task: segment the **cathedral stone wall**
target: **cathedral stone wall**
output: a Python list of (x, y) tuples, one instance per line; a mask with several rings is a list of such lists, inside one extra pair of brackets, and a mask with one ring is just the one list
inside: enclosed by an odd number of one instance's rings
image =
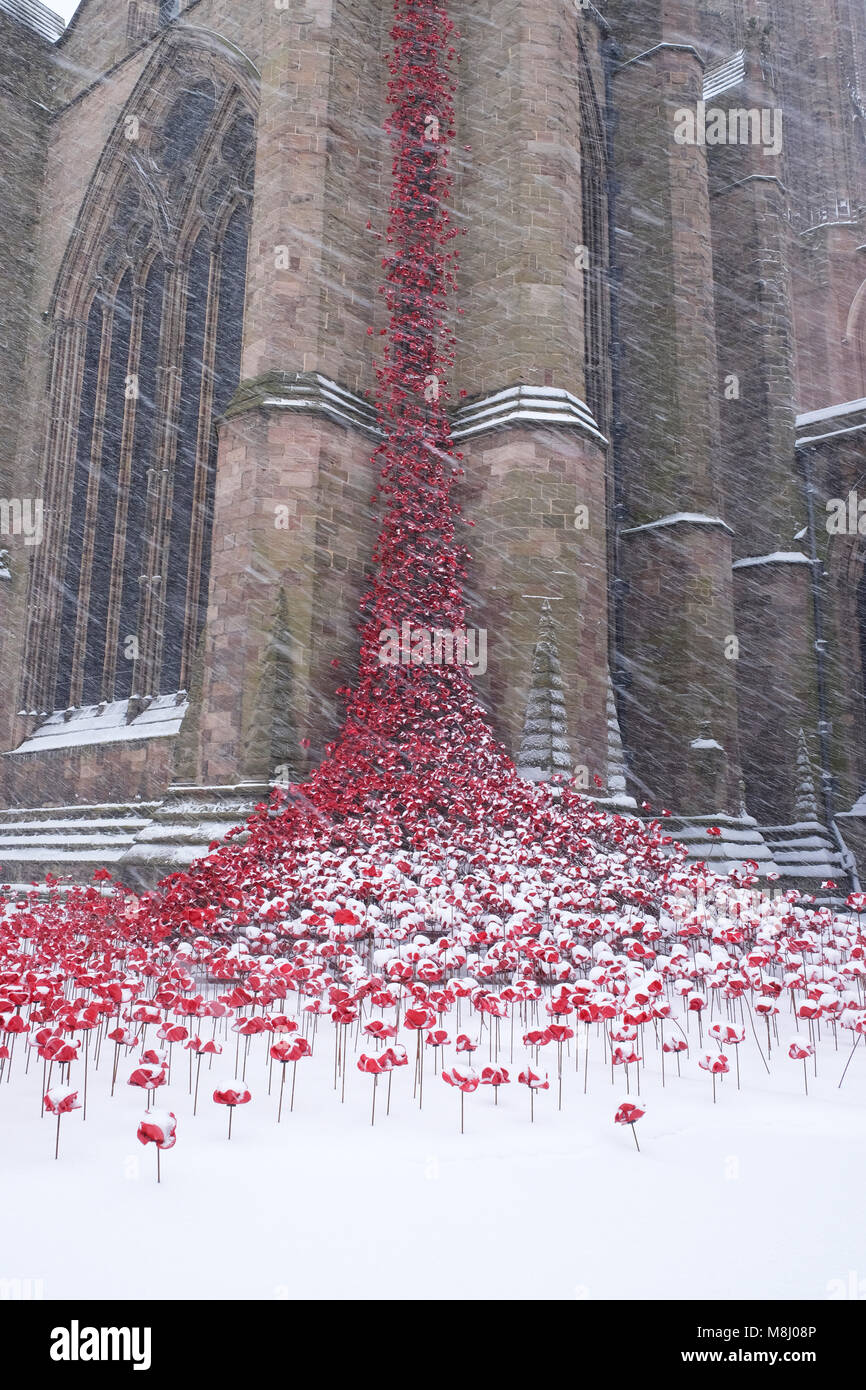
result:
[[(561, 666), (571, 759), (582, 776), (606, 778), (608, 673), (613, 672), (633, 794), (687, 817), (751, 814), (766, 826), (793, 817), (800, 728), (817, 775), (835, 776), (838, 807), (852, 805), (866, 780), (864, 552), (860, 535), (828, 536), (825, 501), (862, 485), (861, 418), (846, 416), (850, 432), (810, 445), (796, 416), (866, 397), (866, 273), (863, 250), (866, 17), (854, 0), (821, 0), (792, 14), (772, 0), (602, 0), (449, 0), (458, 37), (453, 219), (461, 230), (455, 370), (449, 388), (463, 464), (461, 538), (470, 550), (468, 622), (487, 631), (488, 669), (477, 684), (501, 738), (517, 752), (544, 599)], [(15, 189), (0, 218), (0, 475), (8, 497), (39, 496), (58, 433), (73, 426), (57, 416), (55, 375), (71, 371), (87, 325), (57, 321), (56, 295), (77, 255), (80, 217), (110, 214), (104, 152), (125, 137), (125, 119), (163, 120), (171, 97), (214, 65), (237, 71), (256, 124), (239, 389), (219, 422), (206, 624), (188, 677), (191, 705), (179, 738), (0, 758), (0, 794), (7, 806), (159, 800), (170, 784), (228, 786), (308, 773), (339, 723), (339, 687), (353, 678), (358, 608), (374, 545), (375, 362), (386, 317), (380, 286), (392, 155), (384, 129), (389, 6), (384, 0), (289, 0), (254, 7), (231, 0), (180, 0), (175, 18), (155, 0), (86, 0), (55, 49), (0, 11), (4, 175)], [(673, 113), (697, 104), (717, 65), (741, 53), (742, 73), (719, 105), (780, 105), (785, 117), (783, 154), (676, 144)], [(0, 588), (0, 745), (13, 751), (43, 712), (19, 714), (34, 603), (28, 548), (14, 535)], [(151, 105), (141, 77), (156, 71), (167, 81)], [(819, 577), (823, 645), (816, 646), (814, 577)], [(182, 302), (183, 273), (169, 267), (174, 304)], [(158, 637), (138, 671), (156, 670)], [(808, 476), (818, 564), (812, 565)]]
[[(235, 415), (222, 426), (214, 526), (214, 544), (209, 609), (204, 643), (198, 775), (207, 784), (274, 779), (283, 761), (299, 776), (315, 766), (338, 725), (339, 707), (336, 691), (349, 681), (357, 656), (358, 629), (355, 617), (375, 538), (371, 505), (371, 438), (337, 423), (295, 416), (291, 410), (264, 407)], [(271, 692), (261, 684), (270, 642), (275, 638), (276, 600), (283, 590), (290, 641), (280, 654), (291, 710), (275, 709)], [(287, 713), (291, 731), (282, 759), (272, 754), (274, 730)]]
[(456, 202), (459, 221), (470, 233), (459, 240), (461, 304), (465, 311), (458, 326), (458, 383), (471, 396), (519, 383), (559, 386), (583, 397), (583, 280), (576, 253), (583, 240), (581, 217), (579, 60), (574, 5), (567, 0), (528, 0), (518, 8), (505, 0), (482, 6), (461, 1), (453, 6), (453, 17), (462, 35), (458, 96), (458, 137), (455, 150)]
[(171, 738), (130, 741), (121, 748), (107, 745), (14, 755), (4, 760), (4, 806), (24, 810), (45, 807), (158, 801), (174, 778), (175, 741)]
[[(46, 397), (46, 376), (44, 362), (34, 381), (27, 369), (29, 337), (38, 332), (44, 301), (38, 290), (40, 229), (44, 206), (44, 177), (53, 81), (49, 43), (0, 12), (0, 158), (2, 162), (4, 194), (0, 222), (0, 498), (36, 503), (39, 498), (39, 469), (27, 449), (28, 398), (35, 395), (44, 413)], [(21, 533), (0, 535), (0, 549), (6, 552), (0, 573), (0, 639), (0, 745), (7, 749), (11, 743), (19, 677), (20, 652), (32, 549)]]
[[(380, 58), (385, 14), (375, 0), (336, 0), (312, 4), (292, 0), (286, 9), (276, 11), (261, 57), (261, 85), (253, 224), (250, 253), (242, 377), (251, 380), (269, 371), (318, 371), (361, 394), (374, 390), (373, 347), (366, 328), (385, 323), (377, 291), (381, 277), (382, 233), (390, 173), (389, 145), (381, 129), (386, 87)], [(277, 267), (277, 248), (285, 248)]]
[(551, 600), (552, 622), (562, 670), (572, 764), (584, 770), (584, 787), (595, 775), (605, 779), (607, 739), (605, 714), (609, 636), (604, 452), (598, 444), (569, 429), (521, 425), (488, 434), (462, 447), (466, 477), (463, 500), (464, 515), (474, 523), (463, 534), (471, 553), (468, 623), (486, 631), (488, 671), (476, 681), (499, 737), (514, 751), (519, 745), (530, 680), (531, 660), (544, 598)]

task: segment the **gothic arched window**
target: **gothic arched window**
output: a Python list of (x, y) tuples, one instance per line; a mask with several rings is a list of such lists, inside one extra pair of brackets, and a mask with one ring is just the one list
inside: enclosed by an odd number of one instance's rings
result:
[[(171, 31), (137, 88), (92, 180), (55, 290), (51, 409), (44, 456), (50, 539), (34, 564), (24, 685), (25, 708), (35, 712), (176, 691), (187, 683), (206, 602), (216, 456), (216, 418), (228, 403), (239, 381), (254, 148), (254, 89), (229, 59), (208, 49), (208, 40)], [(190, 80), (195, 61), (205, 70)]]
[(96, 408), (103, 326), (103, 305), (98, 295), (93, 301), (87, 325), (77, 427), (77, 446), (74, 470), (71, 505), (68, 522), (66, 555), (60, 616), (58, 663), (59, 704), (68, 703), (72, 666), (76, 645), (76, 625), (79, 589), (75, 577), (81, 574)]

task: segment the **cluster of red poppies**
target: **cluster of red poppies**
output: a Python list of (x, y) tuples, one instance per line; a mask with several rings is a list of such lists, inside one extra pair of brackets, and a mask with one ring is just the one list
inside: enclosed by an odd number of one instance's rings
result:
[[(751, 873), (718, 880), (663, 854), (636, 821), (611, 826), (600, 812), (584, 810), (600, 833), (620, 832), (624, 848), (601, 849), (587, 824), (587, 848), (578, 871), (564, 848), (549, 840), (527, 845), (511, 829), (481, 846), (481, 827), (446, 848), (394, 850), (385, 832), (363, 849), (305, 845), (266, 866), (250, 857), (245, 889), (234, 849), (226, 856), (248, 923), (239, 933), (236, 906), (210, 931), (152, 929), (153, 904), (140, 903), (115, 884), (26, 894), (6, 902), (0, 933), (0, 1079), (32, 1087), (45, 1112), (57, 1116), (56, 1154), (62, 1117), (79, 1108), (87, 1118), (88, 1088), (99, 1082), (98, 1101), (114, 1096), (120, 1059), (132, 1064), (125, 1080), (145, 1092), (149, 1108), (138, 1130), (140, 1141), (173, 1147), (176, 1109), (153, 1113), (150, 1099), (164, 1088), (187, 1086), (197, 1113), (201, 1067), (233, 1046), (233, 1077), (211, 1093), (229, 1112), (250, 1102), (249, 1067), (280, 1074), (276, 1121), (281, 1122), (287, 1067), (292, 1065), (290, 1110), (294, 1110), (297, 1063), (318, 1055), (318, 1080), (329, 1077), (342, 1100), (353, 1070), (373, 1078), (373, 1122), (378, 1081), (387, 1077), (390, 1115), (394, 1074), (406, 1067), (414, 1099), (423, 1107), (425, 1058), (460, 1095), (462, 1130), (466, 1095), (510, 1087), (517, 1050), (517, 1081), (528, 1089), (532, 1121), (536, 1094), (555, 1084), (559, 1107), (605, 1075), (639, 1097), (646, 1074), (666, 1085), (666, 1059), (694, 1058), (716, 1089), (746, 1049), (749, 1066), (771, 1073), (778, 1057), (801, 1062), (806, 1091), (821, 1049), (831, 1058), (845, 1030), (853, 1040), (847, 1068), (866, 1030), (866, 934), (860, 921), (866, 902), (854, 893), (839, 913), (790, 891), (774, 901), (753, 895)], [(644, 1112), (629, 1100), (615, 1118), (631, 1126)], [(797, 1033), (790, 1044), (778, 1038), (783, 1013)], [(181, 1046), (189, 1055), (189, 1069), (172, 1058)], [(485, 1064), (474, 1069), (471, 1055), (480, 1050)]]

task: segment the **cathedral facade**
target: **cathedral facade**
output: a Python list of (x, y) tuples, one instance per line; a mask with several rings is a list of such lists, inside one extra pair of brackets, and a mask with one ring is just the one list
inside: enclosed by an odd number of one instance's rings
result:
[[(866, 463), (866, 11), (853, 0), (818, 0), (793, 14), (777, 0), (448, 0), (459, 31), (453, 216), (461, 229), (451, 406), (469, 572), (470, 620), (487, 644), (477, 689), (503, 742), (532, 776), (567, 775), (610, 808), (661, 814), (697, 857), (728, 866), (749, 858), (781, 884), (854, 886), (866, 868)], [(149, 883), (202, 850), (280, 782), (304, 777), (336, 730), (357, 654), (357, 612), (374, 546), (375, 352), (386, 318), (380, 286), (391, 155), (385, 130), (390, 4), (383, 0), (84, 0), (66, 28), (35, 0), (0, 0), (4, 200), (0, 213), (0, 612), (0, 873), (12, 883), (107, 863), (129, 883)]]

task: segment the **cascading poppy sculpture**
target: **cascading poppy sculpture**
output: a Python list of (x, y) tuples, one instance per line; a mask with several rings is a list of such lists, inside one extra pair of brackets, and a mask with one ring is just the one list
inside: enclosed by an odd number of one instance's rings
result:
[[(378, 1076), (388, 1073), (388, 1115), (393, 1083), (409, 1092), (407, 1043), (415, 1032), (415, 1092), (423, 1096), (424, 1033), (444, 1063), (450, 1043), (444, 1015), (455, 1010), (455, 1050), (462, 1063), (483, 1043), (490, 1064), (480, 1076), (464, 1065), (446, 1066), (442, 1077), (463, 1095), (480, 1084), (503, 1085), (509, 1076), (499, 1060), (501, 1022), (530, 1049), (517, 1078), (531, 1094), (550, 1086), (537, 1067), (540, 1048), (557, 1043), (559, 1104), (569, 1102), (562, 1048), (576, 1038), (569, 1016), (583, 1026), (583, 1091), (590, 1085), (590, 1042), (602, 1076), (619, 1065), (642, 1068), (689, 1060), (686, 1035), (693, 1020), (703, 1047), (704, 1012), (718, 1046), (738, 1048), (750, 1010), (765, 1016), (767, 1035), (786, 994), (798, 1018), (836, 1038), (837, 1026), (857, 1033), (845, 1071), (865, 1030), (863, 894), (836, 914), (791, 890), (775, 904), (732, 905), (755, 885), (756, 865), (723, 880), (687, 862), (661, 824), (608, 814), (567, 784), (552, 789), (523, 782), (494, 736), (467, 669), (459, 664), (385, 664), (380, 639), (384, 630), (460, 631), (466, 624), (466, 562), (455, 495), (463, 470), (449, 424), (457, 229), (451, 217), (455, 34), (444, 5), (431, 0), (395, 0), (388, 89), (394, 177), (382, 258), (385, 313), (376, 403), (382, 438), (374, 456), (383, 513), (369, 588), (362, 599), (359, 666), (339, 732), (307, 783), (275, 791), (244, 829), (150, 893), (133, 896), (101, 869), (90, 885), (3, 893), (0, 921), (0, 1009), (8, 1059), (17, 1032), (33, 1032), (38, 1054), (49, 1069), (78, 1064), (77, 1026), (85, 1034), (84, 1061), (113, 1041), (112, 1091), (121, 1049), (147, 1044), (148, 1028), (170, 1046), (187, 1040), (196, 1056), (195, 1115), (201, 1057), (217, 1055), (235, 1030), (235, 1059), (280, 1065), (280, 1122), (286, 1066), (312, 1054), (317, 1028), (334, 1027), (334, 1081), (343, 1099), (358, 1070), (373, 1077), (373, 1116)], [(159, 1058), (144, 1056), (133, 1073), (146, 1091), (173, 1084)], [(243, 1075), (213, 1094), (230, 1111), (250, 1098)], [(292, 993), (303, 1032), (272, 1010)], [(728, 1067), (723, 1054), (709, 1053), (698, 1063), (715, 1078)], [(377, 1050), (350, 1060), (362, 1034)], [(184, 1019), (192, 1020), (212, 1037), (190, 1039)]]

